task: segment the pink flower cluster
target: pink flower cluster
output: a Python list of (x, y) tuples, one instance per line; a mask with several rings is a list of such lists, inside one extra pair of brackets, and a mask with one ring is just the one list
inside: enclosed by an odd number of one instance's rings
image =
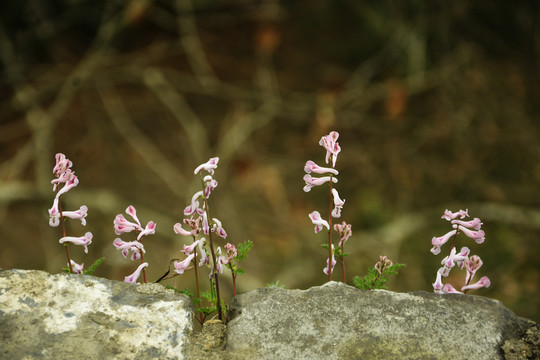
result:
[[(80, 220), (82, 225), (86, 227), (86, 218), (88, 210), (87, 206), (83, 205), (77, 211), (63, 211), (61, 204), (61, 196), (65, 194), (79, 184), (79, 180), (72, 168), (73, 164), (63, 153), (57, 153), (55, 157), (56, 161), (53, 171), (55, 177), (51, 182), (53, 185), (53, 191), (56, 192), (52, 207), (48, 210), (49, 216), (49, 225), (52, 227), (58, 227), (63, 222), (65, 218)], [(77, 245), (83, 246), (85, 253), (88, 253), (88, 246), (91, 242), (93, 236), (91, 232), (86, 232), (85, 235), (79, 237), (67, 236), (64, 229), (64, 235), (58, 242), (64, 244), (71, 243)], [(79, 265), (72, 260), (68, 260), (75, 273), (82, 273), (83, 264)]]
[[(485, 233), (481, 229), (482, 223), (479, 217), (469, 221), (463, 221), (464, 218), (468, 217), (468, 210), (461, 210), (457, 212), (453, 212), (446, 210), (441, 218), (451, 222), (453, 230), (440, 237), (432, 237), (432, 247), (431, 252), (436, 255), (441, 252), (441, 248), (448, 240), (453, 239), (450, 254), (444, 258), (441, 262), (442, 267), (438, 270), (436, 280), (433, 286), (435, 293), (462, 293), (471, 290), (490, 286), (490, 279), (486, 276), (482, 277), (477, 283), (470, 284), (477, 271), (483, 264), (479, 256), (475, 255), (470, 256), (470, 249), (466, 247), (462, 247), (458, 253), (455, 245), (455, 240), (458, 234), (461, 233), (481, 244), (485, 241)], [(450, 283), (442, 284), (442, 278), (448, 276), (450, 272), (456, 266), (462, 270), (465, 268), (466, 272), (465, 285), (461, 287), (461, 291), (456, 290)]]
[[(216, 218), (208, 219), (207, 201), (213, 191), (218, 186), (218, 182), (213, 178), (214, 171), (217, 167), (219, 161), (219, 157), (214, 157), (197, 167), (193, 173), (198, 174), (205, 170), (208, 174), (202, 177), (204, 190), (196, 192), (192, 197), (190, 204), (184, 210), (184, 214), (187, 218), (183, 219), (183, 223), (188, 229), (186, 230), (181, 223), (176, 223), (173, 227), (174, 232), (180, 235), (193, 237), (193, 241), (191, 245), (184, 245), (183, 253), (187, 256), (184, 261), (174, 261), (175, 273), (182, 274), (188, 269), (190, 265), (196, 258), (195, 250), (198, 249), (199, 253), (199, 263), (194, 265), (202, 266), (210, 264), (208, 253), (206, 249), (207, 241), (204, 236), (197, 240), (197, 236), (201, 233), (207, 236), (213, 233), (226, 240), (227, 234), (220, 220)], [(231, 243), (225, 246), (228, 256), (221, 255), (222, 250), (219, 246), (216, 251), (216, 263), (210, 275), (211, 278), (216, 270), (220, 274), (223, 272), (222, 265), (227, 264), (233, 256), (229, 256), (230, 251), (235, 247)]]
[[(334, 130), (320, 139), (319, 143), (326, 151), (325, 161), (328, 165), (331, 161), (331, 167), (323, 167), (310, 160), (307, 161), (304, 167), (305, 174), (303, 178), (305, 185), (303, 189), (306, 192), (310, 192), (312, 188), (325, 184), (330, 184), (330, 192), (333, 204), (333, 209), (329, 216), (336, 218), (340, 218), (342, 209), (346, 200), (341, 199), (337, 190), (332, 186), (339, 181), (336, 177), (340, 173), (335, 168), (338, 155), (341, 149), (337, 141), (339, 137), (339, 133)], [(308, 215), (314, 226), (315, 233), (320, 232), (325, 227), (331, 232), (331, 219), (327, 221), (323, 219), (318, 211), (313, 211)], [(344, 222), (333, 227), (338, 232), (341, 238), (339, 245), (341, 249), (346, 240), (352, 235), (351, 226)], [(329, 244), (331, 247), (331, 255), (327, 260), (327, 265), (322, 271), (327, 275), (331, 274), (335, 266), (334, 249), (333, 245)], [(311, 176), (312, 174), (323, 175), (318, 177)]]
[(130, 205), (125, 211), (134, 221), (129, 221), (122, 214), (118, 214), (115, 218), (113, 223), (115, 232), (117, 236), (134, 231), (138, 232), (136, 240), (126, 242), (118, 237), (112, 242), (116, 249), (120, 250), (125, 259), (132, 251), (131, 259), (132, 261), (141, 259), (141, 264), (133, 274), (125, 277), (125, 282), (136, 283), (140, 275), (149, 264), (143, 261), (143, 257), (146, 252), (141, 241), (143, 236), (150, 235), (155, 233), (156, 225), (153, 221), (149, 221), (143, 229), (140, 221), (137, 216), (136, 210), (134, 206)]

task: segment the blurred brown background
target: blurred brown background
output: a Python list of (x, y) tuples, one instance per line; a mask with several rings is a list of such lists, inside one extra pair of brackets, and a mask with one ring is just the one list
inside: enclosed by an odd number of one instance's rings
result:
[[(538, 1), (368, 1), (186, 0), (170, 1), (20, 0), (0, 4), (0, 268), (42, 269), (56, 274), (65, 263), (59, 228), (49, 228), (47, 211), (54, 196), (50, 183), (55, 152), (64, 152), (73, 163), (81, 184), (63, 197), (66, 209), (73, 210), (85, 203), (89, 208), (86, 230), (76, 221), (68, 221), (68, 233), (76, 236), (90, 230), (95, 236), (88, 255), (72, 245), (72, 258), (88, 265), (103, 255), (107, 259), (95, 275), (120, 281), (137, 267), (113, 248), (113, 218), (132, 203), (143, 223), (154, 219), (158, 233), (145, 239), (149, 278), (156, 279), (166, 270), (168, 259), (179, 257), (182, 244), (190, 241), (172, 233), (174, 225), (200, 184), (192, 169), (212, 156), (220, 156), (216, 177), (220, 184), (210, 200), (214, 216), (221, 219), (232, 243), (252, 240), (256, 245), (243, 266), (248, 273), (239, 277), (240, 293), (277, 281), (287, 288), (304, 288), (325, 283), (324, 234), (315, 234), (307, 213), (317, 209), (326, 216), (329, 195), (322, 188), (303, 193), (303, 167), (308, 158), (323, 166), (325, 152), (318, 144), (320, 137), (336, 129), (342, 150), (337, 163), (340, 196), (347, 200), (341, 218), (353, 224), (353, 236), (347, 244), (348, 278), (366, 273), (382, 253), (407, 266), (388, 286), (395, 291), (429, 290), (448, 247), (438, 256), (430, 254), (431, 237), (445, 234), (451, 227), (441, 216), (445, 209), (465, 209), (483, 220), (486, 240), (483, 246), (463, 237), (456, 246), (468, 246), (485, 261), (477, 276), (489, 275), (493, 286), (475, 293), (497, 299), (520, 315), (539, 321), (540, 147), (539, 136), (540, 22)], [(168, 283), (193, 288), (191, 273)], [(463, 282), (464, 273), (454, 269), (453, 284)], [(230, 297), (230, 278), (223, 276), (225, 295)]]

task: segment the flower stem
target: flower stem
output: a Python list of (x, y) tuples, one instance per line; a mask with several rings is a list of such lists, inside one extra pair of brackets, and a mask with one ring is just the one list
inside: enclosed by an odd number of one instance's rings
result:
[[(62, 231), (63, 237), (67, 237), (66, 232), (65, 223), (62, 210), (61, 201), (59, 197), (58, 202), (58, 207), (60, 215), (60, 220), (62, 227)], [(73, 270), (67, 243), (64, 243), (65, 250), (70, 273), (73, 274)]]
[[(197, 298), (200, 299), (200, 290), (199, 285), (197, 259), (197, 254), (195, 250), (194, 252), (194, 260), (193, 258), (194, 264), (194, 270), (195, 274), (196, 286)], [(202, 324), (204, 321), (203, 315), (202, 313), (198, 313), (200, 314), (200, 318), (199, 322)], [(196, 239), (195, 236), (193, 236), (193, 240), (195, 243)], [(200, 308), (201, 305), (199, 301), (198, 307)]]
[(332, 281), (332, 226), (332, 210), (333, 198), (332, 191), (333, 185), (332, 176), (330, 176), (330, 192), (329, 213), (329, 218), (328, 225), (329, 223), (328, 238), (328, 248), (329, 252), (328, 261), (328, 281)]
[[(213, 244), (212, 234), (212, 230), (209, 228), (208, 234), (211, 253), (213, 264), (212, 270), (214, 274), (216, 295), (218, 304), (217, 305), (218, 316), (219, 320), (223, 321), (223, 316), (221, 307), (221, 303), (219, 285), (218, 275), (217, 268), (217, 262)], [(211, 217), (210, 216), (207, 198), (204, 194), (205, 187), (203, 178), (201, 173), (201, 180), (203, 191), (203, 195), (205, 207), (206, 216), (207, 216), (208, 225), (210, 228), (210, 222)]]

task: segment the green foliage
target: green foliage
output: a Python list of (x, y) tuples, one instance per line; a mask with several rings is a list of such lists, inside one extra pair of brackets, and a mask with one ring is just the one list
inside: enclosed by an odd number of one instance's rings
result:
[[(201, 292), (201, 298), (206, 300), (210, 305), (211, 306), (197, 308), (196, 311), (202, 313), (206, 316), (217, 311), (217, 293), (214, 286), (211, 286), (210, 290)], [(225, 314), (226, 310), (226, 305), (225, 307), (224, 302), (222, 299), (221, 304), (222, 313)], [(199, 299), (200, 303), (201, 299)]]
[(86, 275), (93, 275), (97, 268), (104, 262), (105, 258), (106, 257), (102, 257), (98, 259), (88, 268), (88, 270), (83, 271), (83, 274)]
[(178, 293), (186, 295), (192, 299), (193, 304), (199, 304), (201, 301), (201, 299), (197, 298), (188, 288), (182, 289), (177, 289), (171, 286), (166, 286), (167, 290), (168, 289), (174, 290), (177, 294)]
[(266, 286), (269, 287), (281, 288), (285, 288), (285, 286), (279, 284), (279, 280), (276, 280), (275, 282), (267, 284)]
[(243, 269), (238, 267), (239, 262), (245, 259), (247, 256), (249, 252), (254, 245), (252, 241), (248, 240), (244, 242), (239, 244), (237, 248), (237, 255), (233, 258), (236, 260), (236, 264), (230, 263), (229, 266), (234, 275), (242, 274), (246, 272)]
[(388, 289), (384, 284), (388, 281), (387, 275), (397, 275), (399, 269), (403, 268), (407, 265), (401, 264), (394, 264), (382, 270), (381, 274), (373, 267), (369, 267), (368, 274), (363, 277), (355, 276), (353, 280), (355, 287), (365, 290), (382, 289)]

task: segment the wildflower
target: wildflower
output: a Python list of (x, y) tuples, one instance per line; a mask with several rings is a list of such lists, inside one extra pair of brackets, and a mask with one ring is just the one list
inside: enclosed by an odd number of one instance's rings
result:
[(490, 281), (488, 277), (487, 276), (483, 276), (479, 281), (474, 284), (470, 285), (467, 285), (461, 288), (462, 291), (477, 289), (484, 287), (486, 287), (486, 288), (490, 286)]
[(206, 265), (210, 264), (209, 263), (209, 258), (204, 247), (205, 243), (205, 238), (201, 238), (198, 246), (200, 255), (200, 259), (199, 266)]
[(339, 138), (339, 133), (335, 131), (331, 131), (329, 135), (323, 136), (318, 143), (326, 149), (326, 155), (325, 162), (328, 164), (331, 156), (332, 160), (332, 167), (335, 167), (336, 160), (338, 155), (341, 150), (340, 146), (337, 142), (338, 136)]
[(199, 201), (197, 200), (203, 196), (203, 191), (199, 191), (193, 195), (191, 202), (191, 204), (184, 209), (184, 215), (187, 216), (193, 215), (196, 211), (201, 216), (204, 211), (204, 210), (200, 208)]
[(445, 284), (442, 290), (442, 291), (444, 294), (453, 293), (463, 294), (463, 293), (457, 290), (450, 284)]
[(206, 184), (204, 192), (205, 198), (207, 198), (208, 199), (212, 191), (218, 186), (218, 182), (217, 181), (213, 179), (211, 175), (206, 175), (203, 180), (205, 183)]
[(211, 175), (214, 175), (214, 169), (216, 169), (219, 161), (219, 157), (213, 157), (215, 158), (210, 158), (206, 163), (202, 164), (195, 169), (194, 174), (198, 173), (202, 170), (208, 171)]
[(334, 177), (328, 176), (323, 177), (319, 178), (315, 178), (308, 174), (305, 174), (303, 178), (306, 184), (304, 188), (302, 189), (306, 192), (310, 191), (312, 187), (318, 186), (331, 181), (334, 183), (338, 183), (338, 179)]
[(462, 219), (468, 216), (468, 209), (464, 211), (465, 210), (461, 210), (457, 212), (453, 213), (450, 210), (446, 209), (442, 217), (442, 218), (447, 220), (449, 221), (454, 219), (458, 217), (461, 219)]
[(336, 224), (335, 223), (334, 228), (338, 233), (341, 237), (338, 246), (340, 247), (344, 246), (343, 245), (352, 235), (351, 225), (346, 223), (347, 222), (342, 222), (342, 224)]
[(144, 262), (145, 263), (140, 264), (133, 274), (130, 275), (125, 277), (124, 281), (130, 283), (136, 283), (139, 277), (142, 270), (148, 266), (148, 263)]
[(309, 214), (309, 217), (314, 225), (315, 225), (315, 233), (317, 233), (323, 229), (323, 226), (330, 230), (329, 224), (326, 220), (322, 219), (320, 213), (317, 211), (313, 211), (313, 212)]
[(327, 173), (331, 173), (335, 175), (338, 175), (339, 173), (336, 169), (332, 168), (322, 167), (318, 166), (314, 161), (308, 160), (305, 165), (304, 169), (306, 173), (310, 174), (311, 173), (323, 174)]
[(200, 243), (201, 240), (196, 240), (198, 241), (194, 241), (191, 245), (184, 245), (183, 248), (183, 253), (189, 256), (194, 250), (196, 246)]
[(227, 253), (228, 258), (228, 262), (233, 258), (237, 256), (237, 251), (236, 246), (230, 243), (228, 243), (225, 245), (225, 249)]
[(433, 247), (430, 251), (435, 255), (439, 254), (441, 250), (440, 251), (441, 246), (445, 244), (451, 237), (457, 233), (457, 230), (453, 230), (440, 237), (433, 237), (432, 239), (432, 243)]
[(336, 262), (334, 254), (334, 247), (332, 244), (332, 254), (331, 258), (327, 259), (327, 264), (325, 268), (323, 270), (324, 274), (329, 275), (329, 272), (332, 273), (335, 266), (337, 262)]
[(71, 260), (70, 260), (73, 271), (76, 274), (82, 274), (84, 265), (84, 263), (79, 265), (75, 261)]
[(465, 260), (465, 267), (467, 271), (466, 279), (465, 280), (465, 284), (469, 284), (472, 280), (477, 271), (483, 264), (483, 263), (480, 257), (476, 255), (474, 255)]
[[(469, 229), (465, 227), (460, 227), (459, 230), (463, 232), (465, 235), (474, 240), (479, 244), (483, 243), (485, 240), (485, 234), (483, 230), (474, 231)], [(457, 225), (452, 225), (457, 228), (459, 226)]]
[(345, 202), (345, 200), (340, 199), (339, 196), (338, 192), (334, 187), (332, 190), (334, 205), (334, 209), (332, 212), (332, 216), (335, 218), (339, 218), (341, 215), (341, 211), (343, 206)]
[(434, 289), (434, 292), (437, 293), (442, 294), (443, 285), (442, 282), (442, 275), (440, 271), (438, 271), (435, 283), (432, 284)]
[(58, 242), (62, 244), (66, 242), (70, 242), (76, 245), (80, 245), (84, 247), (85, 254), (86, 253), (88, 253), (88, 248), (87, 246), (92, 243), (91, 242), (93, 236), (91, 232), (87, 232), (84, 236), (78, 237), (74, 237), (70, 236), (62, 237)]
[(65, 155), (61, 153), (57, 153), (55, 157), (56, 161), (56, 163), (53, 169), (53, 173), (57, 175), (59, 175), (66, 172), (68, 169), (72, 167), (73, 163), (68, 159), (67, 159)]
[(113, 244), (119, 251), (120, 249), (125, 259), (129, 253), (129, 250), (133, 252), (131, 259), (133, 261), (141, 258), (141, 253), (146, 253), (144, 247), (144, 246), (141, 242), (137, 241), (125, 242), (119, 238), (116, 238), (113, 242)]
[[(127, 233), (135, 230), (140, 231), (144, 230), (143, 229), (141, 225), (139, 220), (135, 217), (134, 220), (137, 222), (131, 222), (126, 219), (122, 214), (118, 214), (113, 222), (116, 235), (120, 235), (123, 233)], [(129, 215), (129, 213), (126, 209), (126, 213), (128, 213)]]
[(182, 228), (182, 226), (180, 223), (176, 223), (173, 227), (174, 232), (177, 234), (185, 236), (196, 236), (198, 232), (198, 229), (193, 229), (192, 231), (188, 231)]
[(227, 237), (227, 234), (225, 230), (223, 229), (221, 221), (216, 218), (213, 218), (212, 232), (215, 232), (216, 234), (224, 239)]
[(380, 256), (380, 258), (379, 262), (376, 263), (374, 267), (380, 275), (382, 275), (382, 272), (393, 264), (392, 261), (385, 256)]
[(456, 254), (456, 248), (454, 247), (451, 251), (449, 256), (445, 257), (441, 262), (445, 269), (442, 274), (443, 276), (447, 276), (448, 272), (457, 264), (462, 269), (464, 265), (464, 261), (466, 260), (468, 255), (470, 251), (467, 247), (463, 247), (460, 252), (461, 253)]
[(79, 184), (79, 180), (78, 180), (77, 176), (73, 175), (57, 193), (56, 196), (56, 198), (60, 198), (60, 196), (64, 194), (70, 190), (75, 187)]
[(145, 229), (140, 232), (137, 237), (137, 240), (139, 240), (143, 237), (141, 236), (150, 235), (151, 235), (155, 233), (156, 224), (152, 221), (149, 221), (146, 226)]
[(88, 209), (86, 205), (82, 205), (79, 210), (75, 211), (63, 211), (62, 215), (69, 218), (73, 219), (77, 219), (81, 220), (82, 226), (86, 226), (86, 219)]
[(195, 254), (192, 254), (187, 257), (187, 258), (180, 262), (174, 261), (175, 272), (179, 274), (183, 274), (186, 269), (187, 271), (187, 269), (190, 264), (192, 259), (194, 258)]
[(451, 223), (454, 225), (459, 225), (468, 228), (472, 228), (476, 230), (480, 230), (482, 224), (483, 224), (479, 218), (474, 218), (473, 220), (465, 222), (466, 221), (458, 220), (451, 220)]

